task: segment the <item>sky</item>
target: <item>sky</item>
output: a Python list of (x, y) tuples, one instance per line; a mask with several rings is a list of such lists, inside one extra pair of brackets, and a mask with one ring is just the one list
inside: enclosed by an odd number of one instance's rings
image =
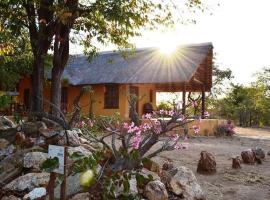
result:
[[(179, 24), (173, 29), (169, 29), (164, 32), (158, 30), (150, 32), (143, 32), (142, 37), (133, 39), (137, 48), (141, 47), (160, 46), (161, 42), (171, 43), (179, 45), (184, 44), (195, 43), (212, 42), (214, 47), (214, 51), (216, 55), (216, 61), (221, 68), (229, 68), (232, 70), (235, 77), (234, 81), (237, 83), (247, 84), (251, 81), (253, 77), (252, 75), (263, 67), (270, 67), (270, 0), (204, 0), (210, 11), (206, 11), (205, 13), (197, 12), (194, 16), (197, 24), (191, 24), (185, 25)], [(72, 48), (71, 53), (81, 53), (81, 48)], [(106, 47), (101, 50), (107, 50), (112, 47)]]

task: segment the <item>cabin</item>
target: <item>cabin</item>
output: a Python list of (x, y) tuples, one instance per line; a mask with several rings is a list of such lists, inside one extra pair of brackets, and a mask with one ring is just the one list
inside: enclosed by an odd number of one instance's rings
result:
[[(183, 92), (183, 105), (186, 101), (186, 92), (202, 92), (202, 110), (205, 111), (205, 92), (210, 92), (212, 85), (212, 72), (213, 46), (210, 42), (202, 44), (195, 44), (180, 46), (170, 55), (162, 53), (156, 48), (147, 48), (131, 51), (125, 56), (118, 52), (103, 52), (94, 58), (89, 62), (86, 56), (82, 55), (75, 55), (71, 56), (65, 69), (62, 78), (62, 88), (61, 109), (65, 112), (72, 112), (73, 108), (73, 100), (84, 86), (91, 86), (94, 92), (84, 95), (81, 99), (80, 103), (82, 110), (82, 114), (87, 115), (91, 114), (98, 115), (111, 115), (118, 111), (123, 118), (129, 119), (129, 104), (127, 98), (127, 94), (136, 94), (140, 99), (137, 103), (136, 109), (140, 117), (145, 111), (145, 105), (151, 105), (154, 110), (156, 107), (156, 92)], [(20, 82), (18, 90), (19, 94), (18, 98), (19, 104), (24, 105), (24, 109), (30, 109), (31, 86), (30, 77), (25, 77)], [(47, 80), (45, 84), (44, 93), (45, 98), (49, 100), (50, 96), (49, 92), (50, 86), (50, 73), (46, 73)], [(44, 108), (49, 110), (49, 105), (45, 103)]]

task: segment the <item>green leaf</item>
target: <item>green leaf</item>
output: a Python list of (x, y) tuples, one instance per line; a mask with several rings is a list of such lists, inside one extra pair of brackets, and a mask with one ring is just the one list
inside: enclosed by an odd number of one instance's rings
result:
[(49, 158), (42, 163), (41, 168), (43, 170), (49, 173), (53, 172), (53, 171), (59, 167), (59, 161), (58, 157), (53, 157), (55, 158)]

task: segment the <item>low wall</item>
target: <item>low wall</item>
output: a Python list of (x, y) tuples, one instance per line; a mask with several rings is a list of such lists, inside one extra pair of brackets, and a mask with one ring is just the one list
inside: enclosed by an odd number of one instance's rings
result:
[[(221, 119), (203, 119), (199, 122), (200, 121), (196, 120), (187, 124), (188, 132), (188, 134), (192, 136), (195, 135), (193, 130), (192, 126), (196, 125), (200, 127), (200, 130), (198, 135), (203, 136), (213, 136), (214, 134), (217, 130), (218, 125), (223, 124), (227, 122), (227, 120)], [(175, 134), (185, 135), (184, 134), (184, 128), (182, 127), (178, 127), (172, 130), (173, 131), (168, 132), (168, 135)], [(145, 122), (147, 122), (147, 120), (143, 120), (143, 124)]]

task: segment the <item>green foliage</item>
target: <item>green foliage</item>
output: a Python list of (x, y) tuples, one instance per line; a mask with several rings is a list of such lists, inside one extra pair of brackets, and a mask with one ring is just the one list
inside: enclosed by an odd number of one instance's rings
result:
[(41, 169), (49, 173), (53, 172), (53, 171), (59, 167), (59, 161), (58, 157), (53, 157), (55, 158), (49, 158), (44, 161), (41, 165)]
[(173, 106), (172, 106), (171, 102), (165, 101), (161, 101), (157, 106), (157, 110), (172, 110)]
[(1, 95), (0, 96), (0, 110), (7, 108), (11, 102), (11, 97), (5, 94)]
[(80, 152), (74, 152), (71, 156), (70, 154), (70, 159), (74, 162), (72, 166), (72, 172), (75, 173), (80, 173), (85, 171), (88, 169), (90, 169), (94, 171), (94, 173), (96, 173), (97, 165), (98, 167), (98, 162), (103, 159), (103, 156), (101, 152), (96, 152), (90, 155), (87, 155), (87, 156)]

